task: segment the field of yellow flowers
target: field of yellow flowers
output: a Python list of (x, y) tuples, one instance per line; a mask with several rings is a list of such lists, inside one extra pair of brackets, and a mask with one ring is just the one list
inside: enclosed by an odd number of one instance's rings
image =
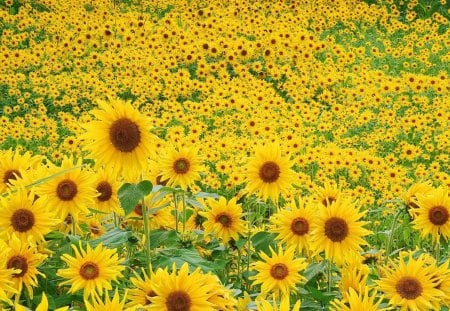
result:
[(450, 310), (450, 199), (449, 195), (450, 177), (450, 8), (447, 1), (349, 0), (165, 0), (0, 0), (0, 269), (0, 310), (148, 310), (161, 311), (256, 310), (261, 311), (336, 310)]

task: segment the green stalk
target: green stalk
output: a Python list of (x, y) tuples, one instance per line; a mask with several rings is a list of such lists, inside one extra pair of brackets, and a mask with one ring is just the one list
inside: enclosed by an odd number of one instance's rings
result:
[(332, 276), (332, 264), (331, 260), (326, 260), (328, 261), (327, 266), (328, 277), (327, 292), (330, 293), (331, 293)]
[(179, 233), (178, 226), (178, 204), (177, 197), (175, 191), (173, 193), (172, 191), (174, 203), (175, 220), (175, 227), (177, 235)]
[(183, 233), (185, 233), (186, 229), (186, 206), (185, 193), (183, 190), (182, 197), (182, 201), (183, 217)]
[[(146, 267), (150, 270), (151, 262), (151, 257), (150, 232), (148, 216), (148, 211), (146, 206), (144, 200), (142, 200), (142, 210), (144, 226), (145, 244), (146, 263)], [(148, 271), (148, 272), (150, 276), (150, 271)]]
[(392, 223), (391, 228), (386, 246), (386, 254), (385, 263), (387, 263), (389, 257), (391, 252), (392, 242), (394, 234), (396, 224), (399, 217), (402, 212), (402, 209), (399, 209), (395, 215)]

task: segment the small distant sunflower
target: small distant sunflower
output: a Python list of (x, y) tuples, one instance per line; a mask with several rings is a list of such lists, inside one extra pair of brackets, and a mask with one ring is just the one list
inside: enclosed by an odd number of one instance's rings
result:
[(328, 206), (339, 199), (343, 196), (343, 193), (341, 189), (327, 181), (328, 182), (325, 182), (323, 187), (317, 187), (316, 186), (315, 191), (317, 194), (317, 200), (324, 206)]
[(13, 234), (10, 239), (8, 246), (4, 249), (2, 249), (2, 256), (7, 269), (16, 269), (12, 276), (12, 279), (14, 283), (14, 288), (21, 294), (24, 285), (27, 289), (28, 294), (32, 299), (33, 295), (33, 291), (32, 287), (38, 287), (38, 282), (37, 275), (45, 276), (43, 273), (39, 272), (37, 268), (45, 260), (47, 256), (39, 253), (37, 247), (21, 242), (20, 239)]
[(297, 284), (305, 280), (305, 278), (299, 274), (306, 268), (307, 264), (304, 258), (294, 258), (295, 247), (290, 247), (284, 252), (281, 246), (277, 254), (271, 247), (271, 257), (262, 252), (259, 254), (264, 261), (258, 261), (252, 265), (253, 270), (257, 270), (257, 274), (249, 279), (254, 280), (253, 285), (261, 284), (261, 291), (263, 294), (272, 293), (278, 297), (280, 293), (284, 295), (288, 295), (295, 289)]
[(414, 260), (412, 253), (400, 254), (400, 258), (389, 267), (381, 267), (383, 277), (376, 283), (385, 294), (386, 298), (390, 300), (390, 304), (399, 308), (399, 310), (438, 310), (440, 302), (445, 293), (437, 289), (440, 280), (435, 277), (435, 271), (436, 267), (427, 264), (428, 259), (423, 254)]
[(117, 250), (104, 248), (101, 243), (93, 250), (88, 243), (86, 251), (83, 248), (80, 241), (79, 251), (76, 246), (72, 245), (75, 254), (75, 258), (67, 254), (62, 254), (61, 259), (69, 266), (64, 269), (58, 269), (57, 275), (68, 280), (61, 282), (60, 285), (72, 285), (68, 293), (73, 293), (81, 289), (84, 291), (84, 298), (101, 296), (105, 290), (112, 290), (111, 282), (123, 277), (122, 272), (125, 267), (120, 263), (123, 261), (118, 258)]
[(36, 242), (44, 240), (44, 235), (51, 231), (53, 226), (58, 222), (55, 218), (53, 213), (49, 212), (47, 206), (47, 200), (41, 197), (36, 200), (34, 193), (21, 189), (5, 198), (0, 198), (0, 207), (2, 211), (2, 217), (0, 217), (0, 227), (3, 236), (5, 234), (9, 236), (14, 233), (23, 243)]
[(146, 169), (148, 156), (149, 157), (155, 153), (154, 149), (156, 138), (150, 133), (151, 127), (149, 120), (129, 103), (118, 99), (107, 102), (99, 100), (98, 103), (100, 109), (93, 111), (93, 114), (98, 120), (82, 125), (87, 132), (81, 136), (87, 141), (84, 148), (90, 152), (90, 156), (94, 159), (99, 166), (106, 166), (111, 167), (127, 179), (136, 179), (142, 171)]
[(431, 184), (431, 182), (427, 181), (429, 182), (419, 182), (412, 185), (411, 185), (403, 196), (403, 198), (411, 215), (413, 216), (419, 207), (417, 204), (417, 194), (426, 195), (434, 190)]
[(417, 205), (420, 207), (416, 209), (414, 220), (412, 221), (414, 228), (420, 231), (423, 238), (431, 234), (433, 242), (438, 243), (441, 236), (447, 241), (450, 237), (450, 199), (448, 190), (441, 187), (426, 195), (417, 194)]
[(347, 297), (349, 298), (346, 300), (342, 300), (336, 299), (331, 302), (331, 311), (382, 311), (393, 310), (390, 307), (386, 308), (379, 308), (383, 298), (382, 296), (377, 299), (377, 292), (369, 293), (369, 288), (364, 286), (364, 291), (362, 292), (355, 291), (353, 288), (350, 288)]
[(233, 198), (227, 202), (224, 197), (220, 197), (218, 201), (209, 198), (205, 201), (210, 208), (205, 211), (198, 213), (207, 219), (202, 223), (205, 230), (205, 235), (213, 233), (216, 238), (220, 239), (224, 244), (228, 243), (231, 239), (238, 240), (239, 236), (245, 229), (245, 223), (241, 218), (243, 215), (241, 205), (236, 203), (236, 198)]
[(282, 156), (281, 151), (279, 146), (274, 144), (270, 144), (256, 147), (254, 157), (250, 159), (246, 166), (245, 179), (246, 183), (246, 189), (248, 193), (255, 193), (264, 200), (270, 199), (275, 202), (277, 202), (280, 194), (285, 194), (292, 186), (295, 176), (291, 168), (292, 164), (288, 158)]
[(296, 247), (299, 250), (309, 251), (309, 246), (311, 235), (311, 228), (315, 218), (316, 212), (316, 208), (312, 205), (305, 206), (304, 202), (300, 201), (300, 206), (289, 209), (283, 209), (272, 216), (270, 220), (272, 224), (271, 231), (278, 234), (276, 238), (287, 245)]
[(368, 222), (359, 220), (364, 216), (365, 212), (361, 212), (353, 205), (349, 199), (341, 199), (326, 207), (319, 205), (319, 209), (317, 217), (312, 229), (312, 234), (311, 245), (317, 254), (323, 251), (325, 252), (325, 257), (333, 261), (337, 264), (342, 264), (348, 259), (350, 254), (357, 254), (362, 250), (361, 246), (368, 243), (362, 238), (372, 232), (362, 227)]
[(160, 179), (164, 181), (169, 186), (179, 186), (185, 190), (194, 184), (194, 182), (201, 179), (200, 173), (205, 169), (202, 164), (202, 161), (198, 154), (198, 149), (194, 147), (185, 147), (177, 148), (173, 146), (172, 147), (168, 147), (158, 163), (161, 171)]
[(119, 215), (123, 215), (123, 209), (120, 208), (117, 192), (121, 184), (117, 181), (117, 177), (111, 169), (102, 168), (95, 171), (95, 180), (93, 186), (96, 190), (98, 194), (94, 201), (93, 209), (100, 211), (104, 213), (109, 213), (113, 212)]
[(53, 208), (61, 219), (65, 219), (70, 214), (73, 219), (77, 220), (80, 214), (86, 214), (89, 207), (93, 206), (94, 200), (97, 194), (93, 185), (94, 178), (92, 173), (81, 168), (81, 159), (74, 164), (73, 158), (64, 157), (60, 167), (52, 165), (49, 171), (42, 172), (43, 176), (48, 176), (52, 174), (60, 174), (66, 170), (66, 172), (51, 179), (37, 186), (36, 187), (36, 194), (47, 197), (47, 204)]

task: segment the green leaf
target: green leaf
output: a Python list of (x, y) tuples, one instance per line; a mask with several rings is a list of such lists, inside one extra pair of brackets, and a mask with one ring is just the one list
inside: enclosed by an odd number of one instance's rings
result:
[(309, 265), (308, 266), (303, 273), (307, 281), (308, 282), (318, 275), (324, 272), (326, 268), (326, 263), (327, 262), (323, 261), (319, 263), (312, 263)]
[(118, 191), (118, 194), (121, 207), (125, 210), (125, 215), (128, 215), (135, 207), (137, 203), (145, 198), (145, 196), (149, 194), (152, 190), (153, 186), (150, 181), (145, 180), (136, 184), (126, 183), (122, 185)]
[(271, 253), (270, 252), (270, 245), (275, 251), (274, 246), (275, 246), (274, 242), (275, 238), (276, 235), (272, 233), (263, 231), (257, 233), (250, 238), (252, 242), (256, 252), (262, 251), (267, 254)]
[(124, 231), (118, 228), (114, 228), (113, 230), (107, 232), (99, 238), (91, 241), (90, 243), (91, 247), (95, 247), (99, 244), (102, 243), (104, 247), (105, 246), (111, 248), (118, 247), (124, 243), (127, 243), (129, 239), (132, 235), (132, 231)]

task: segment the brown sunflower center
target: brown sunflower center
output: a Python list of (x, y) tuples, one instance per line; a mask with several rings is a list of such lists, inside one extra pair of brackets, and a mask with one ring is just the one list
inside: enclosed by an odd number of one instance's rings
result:
[(134, 212), (140, 216), (144, 215), (143, 214), (142, 208), (142, 204), (141, 203), (137, 203), (139, 204), (136, 204), (134, 208)]
[(433, 225), (440, 226), (444, 224), (448, 221), (449, 217), (449, 213), (447, 209), (443, 206), (435, 206), (430, 209), (428, 213), (428, 217), (430, 221)]
[(22, 256), (18, 255), (17, 255), (10, 258), (7, 263), (7, 269), (20, 269), (21, 271), (22, 272), (15, 273), (14, 272), (13, 277), (21, 277), (25, 275), (27, 273), (28, 269), (28, 263), (26, 258)]
[(4, 173), (3, 180), (3, 181), (5, 184), (12, 180), (16, 180), (18, 178), (16, 177), (21, 177), (21, 175), (19, 171), (14, 169), (10, 169), (12, 170), (8, 170)]
[(415, 278), (414, 277), (404, 276), (406, 277), (402, 277), (397, 283), (396, 286), (396, 290), (402, 298), (412, 300), (420, 296), (423, 290), (421, 283)]
[(344, 240), (347, 236), (348, 234), (348, 226), (347, 222), (343, 219), (336, 217), (332, 217), (325, 222), (325, 233), (328, 238), (334, 242), (340, 242)]
[(109, 182), (105, 181), (102, 181), (104, 182), (101, 182), (97, 185), (96, 190), (101, 194), (97, 197), (98, 201), (104, 202), (107, 201), (111, 198), (112, 194), (112, 187)]
[(100, 229), (97, 225), (91, 225), (89, 228), (89, 230), (92, 234), (96, 235), (100, 234), (101, 230)]
[(287, 276), (289, 271), (286, 265), (282, 263), (278, 263), (276, 264), (275, 264), (271, 267), (270, 274), (274, 279), (281, 280), (285, 279)]
[(173, 170), (174, 170), (176, 174), (184, 174), (188, 172), (190, 167), (190, 163), (188, 159), (184, 158), (180, 158), (176, 160), (175, 160), (173, 164)]
[(304, 218), (300, 217), (296, 217), (291, 223), (291, 231), (295, 234), (300, 236), (306, 234), (309, 230), (309, 225), (308, 221)]
[(109, 134), (110, 140), (114, 147), (118, 150), (122, 152), (131, 152), (138, 146), (141, 141), (141, 133), (139, 128), (137, 124), (127, 118), (121, 118), (113, 122), (109, 130)]
[(58, 197), (63, 201), (69, 201), (73, 199), (76, 195), (78, 190), (77, 191), (77, 187), (76, 183), (69, 179), (65, 179), (58, 184), (56, 191)]
[(15, 211), (11, 217), (11, 224), (15, 231), (21, 232), (25, 232), (31, 229), (35, 223), (35, 219), (34, 214), (30, 211), (26, 209), (19, 209)]
[(325, 206), (330, 206), (332, 203), (336, 201), (336, 198), (332, 196), (328, 196), (326, 197), (322, 200), (322, 204)]
[(277, 181), (280, 175), (280, 168), (278, 164), (272, 161), (267, 161), (260, 167), (259, 172), (259, 176), (261, 180), (266, 183), (271, 183)]
[(166, 306), (168, 311), (189, 311), (191, 307), (191, 299), (188, 293), (187, 293), (183, 291), (172, 291), (168, 296), (166, 300)]
[(99, 275), (99, 268), (97, 264), (93, 262), (89, 261), (85, 262), (85, 264), (84, 262), (79, 271), (80, 276), (84, 279), (87, 280), (91, 280), (97, 278)]
[(73, 221), (72, 215), (70, 213), (65, 217), (64, 222), (66, 225), (71, 225)]
[(216, 223), (220, 223), (222, 226), (227, 228), (231, 227), (232, 223), (232, 219), (228, 214), (224, 213), (220, 213), (215, 217), (215, 221)]

